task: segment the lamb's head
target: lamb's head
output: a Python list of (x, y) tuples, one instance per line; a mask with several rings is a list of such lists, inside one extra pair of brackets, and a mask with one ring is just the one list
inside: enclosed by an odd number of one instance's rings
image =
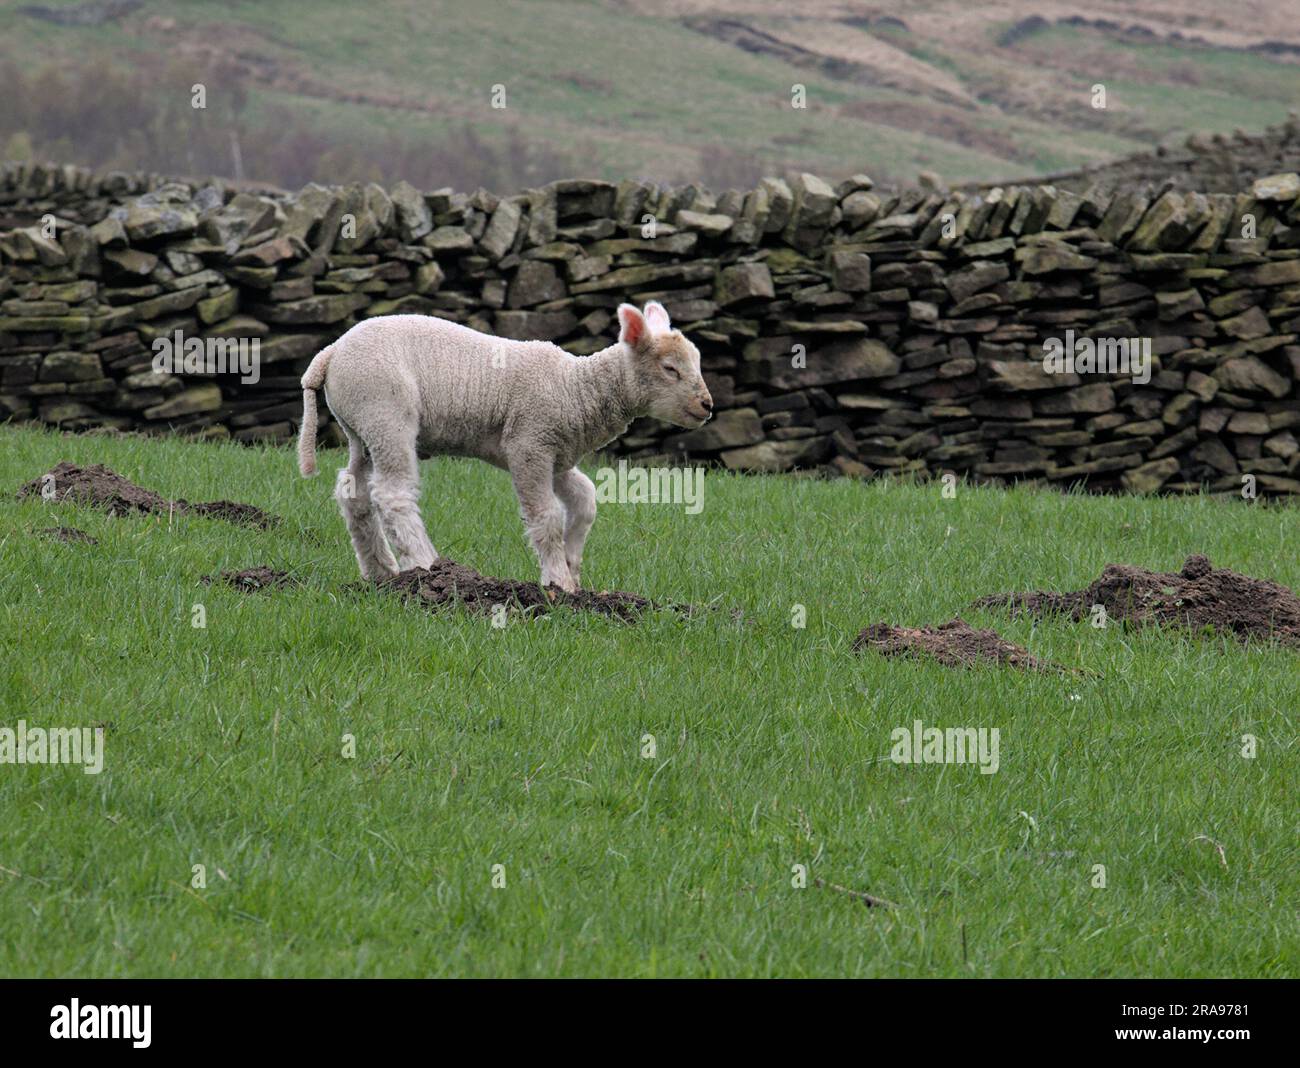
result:
[(713, 406), (712, 398), (701, 374), (699, 350), (681, 332), (672, 328), (667, 311), (656, 300), (645, 304), (644, 313), (631, 304), (619, 305), (620, 341), (624, 346), (644, 414), (691, 430), (702, 425), (711, 417)]

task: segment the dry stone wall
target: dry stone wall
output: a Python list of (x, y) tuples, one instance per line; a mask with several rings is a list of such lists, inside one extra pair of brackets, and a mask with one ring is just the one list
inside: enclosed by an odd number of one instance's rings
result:
[[(1036, 179), (1037, 184), (1049, 182), (1057, 187), (1079, 192), (1099, 184), (1113, 187), (1170, 181), (1176, 188), (1201, 192), (1235, 192), (1248, 188), (1260, 177), (1300, 170), (1300, 115), (1293, 113), (1287, 120), (1257, 135), (1238, 130), (1232, 133), (1195, 133), (1187, 136), (1181, 145), (1160, 145), (1150, 151)], [(985, 188), (993, 183), (970, 183)]]
[[(298, 379), (312, 355), (362, 317), (400, 313), (436, 314), (505, 337), (550, 339), (581, 356), (611, 343), (618, 302), (658, 299), (700, 347), (719, 415), (692, 433), (642, 420), (614, 447), (634, 457), (684, 457), (742, 470), (823, 468), (853, 475), (955, 473), (983, 481), (1025, 480), (1141, 492), (1211, 489), (1237, 495), (1248, 481), (1261, 496), (1300, 494), (1300, 176), (1264, 175), (1237, 192), (1185, 192), (1172, 186), (1068, 189), (1050, 185), (881, 191), (862, 175), (833, 186), (811, 174), (715, 196), (702, 189), (569, 179), (511, 197), (397, 186), (307, 187), (294, 195), (48, 166), (8, 165), (0, 173), (0, 254), (0, 416), (76, 429), (107, 427), (263, 442), (288, 439), (301, 412)], [(1145, 339), (1151, 349), (1149, 381), (1127, 369), (1045, 369), (1043, 344), (1063, 339)], [(179, 375), (154, 369), (155, 344), (174, 337), (216, 342), (208, 354), (256, 339), (261, 355), (256, 382), (198, 365)]]

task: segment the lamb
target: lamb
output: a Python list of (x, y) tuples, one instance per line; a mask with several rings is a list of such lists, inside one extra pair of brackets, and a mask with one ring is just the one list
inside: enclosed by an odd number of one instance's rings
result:
[(595, 485), (575, 465), (583, 456), (619, 437), (636, 417), (650, 416), (693, 430), (712, 417), (713, 401), (701, 374), (699, 349), (672, 326), (665, 307), (651, 300), (642, 311), (627, 303), (618, 307), (619, 341), (592, 355), (579, 358), (548, 342), (503, 340), (433, 316), (395, 315), (361, 321), (315, 356), (302, 378), (304, 409), (298, 447), (301, 476), (316, 474), (317, 391), (324, 389), (326, 403), (349, 441), (349, 462), (339, 473), (335, 491), (363, 578), (377, 582), (405, 569), (428, 567), (438, 558), (420, 515), (418, 459), (437, 454), (477, 457), (510, 472), (527, 534), (540, 562), (541, 582), (572, 593), (578, 589), (584, 546), (596, 513)]

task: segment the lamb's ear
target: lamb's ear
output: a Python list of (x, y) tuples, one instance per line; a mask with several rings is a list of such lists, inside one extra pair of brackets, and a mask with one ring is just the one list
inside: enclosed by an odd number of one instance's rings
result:
[(644, 309), (644, 316), (652, 333), (665, 333), (671, 330), (671, 323), (668, 313), (662, 304), (656, 301), (648, 301)]
[(648, 339), (650, 331), (646, 318), (634, 305), (624, 303), (619, 305), (617, 312), (620, 325), (620, 331), (619, 340), (634, 348), (641, 346)]

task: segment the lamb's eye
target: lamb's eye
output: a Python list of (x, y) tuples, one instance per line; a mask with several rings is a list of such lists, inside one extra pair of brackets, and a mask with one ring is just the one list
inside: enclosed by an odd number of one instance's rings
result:
[(674, 367), (670, 365), (664, 365), (664, 370), (675, 380), (681, 380), (681, 373)]

